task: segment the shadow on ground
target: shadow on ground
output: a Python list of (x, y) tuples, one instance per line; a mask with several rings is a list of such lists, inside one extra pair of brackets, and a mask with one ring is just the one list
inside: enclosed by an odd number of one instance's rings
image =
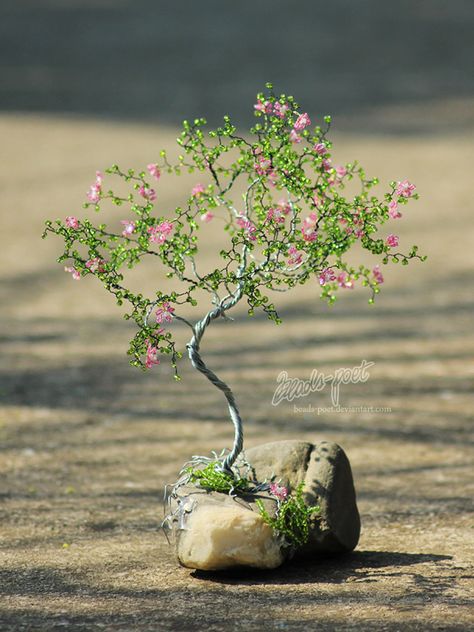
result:
[[(33, 598), (43, 597), (47, 603), (56, 596), (68, 596), (72, 605), (78, 598), (101, 604), (107, 609), (120, 600), (124, 606), (121, 614), (83, 612), (80, 616), (65, 612), (52, 615), (41, 609), (18, 610), (15, 614), (0, 612), (0, 619), (9, 630), (13, 624), (24, 630), (30, 625), (48, 625), (48, 629), (54, 630), (69, 626), (86, 629), (149, 630), (155, 629), (182, 630), (187, 623), (214, 631), (226, 629), (265, 630), (291, 629), (297, 631), (311, 629), (312, 621), (301, 617), (301, 612), (309, 602), (314, 609), (319, 605), (336, 606), (341, 599), (340, 592), (328, 593), (325, 587), (332, 584), (345, 585), (344, 601), (355, 608), (364, 601), (374, 607), (385, 605), (387, 597), (386, 591), (373, 591), (373, 585), (382, 576), (410, 582), (409, 596), (405, 596), (405, 606), (415, 609), (436, 599), (438, 603), (449, 603), (458, 607), (469, 606), (469, 600), (454, 599), (449, 595), (452, 579), (442, 566), (452, 560), (450, 556), (382, 551), (361, 551), (337, 560), (320, 560), (316, 562), (295, 562), (273, 572), (220, 573), (208, 574), (193, 571), (193, 581), (176, 592), (165, 588), (95, 587), (84, 573), (69, 573), (46, 567), (18, 572), (0, 571), (0, 595)], [(328, 612), (319, 612), (317, 630), (351, 629), (360, 624), (365, 630), (380, 629), (380, 622), (354, 613), (353, 618), (342, 620)], [(262, 610), (259, 605), (261, 597), (255, 596), (255, 586), (265, 590), (280, 587), (285, 592), (275, 594), (271, 602), (272, 612)], [(439, 576), (427, 582), (417, 565), (441, 565)], [(310, 594), (291, 589), (318, 581), (318, 591)], [(280, 618), (280, 603), (293, 610), (293, 617), (285, 619), (286, 625)], [(422, 629), (405, 612), (403, 629)], [(224, 601), (225, 596), (235, 587), (239, 587), (240, 599)], [(400, 629), (399, 623), (386, 621), (382, 628), (391, 632)], [(203, 609), (209, 602), (214, 604), (212, 609)], [(242, 599), (253, 605), (244, 608)], [(134, 608), (129, 612), (129, 603), (134, 603)], [(443, 629), (457, 629), (455, 625)], [(396, 600), (391, 604), (396, 608)]]
[[(339, 129), (356, 125), (366, 132), (393, 132), (400, 133), (452, 131), (473, 124), (469, 104), (455, 101), (474, 97), (474, 81), (471, 65), (473, 48), (474, 8), (469, 0), (396, 1), (388, 3), (372, 0), (362, 2), (303, 0), (296, 7), (283, 0), (273, 0), (270, 11), (267, 3), (238, 3), (230, 7), (216, 0), (199, 3), (192, 0), (181, 0), (179, 7), (163, 0), (144, 0), (52, 2), (48, 0), (3, 0), (0, 10), (0, 108), (6, 111), (40, 112), (154, 121), (178, 126), (184, 118), (206, 116), (214, 124), (226, 113), (245, 125), (251, 120), (251, 105), (266, 81), (275, 81), (278, 90), (296, 94), (301, 102), (314, 104), (317, 112), (337, 115)], [(428, 107), (449, 95), (448, 106), (430, 116)], [(414, 106), (409, 117), (403, 106)], [(377, 108), (389, 110), (377, 116)]]
[(317, 581), (321, 583), (341, 583), (350, 580), (361, 582), (376, 582), (376, 570), (388, 567), (395, 568), (397, 573), (410, 572), (412, 566), (429, 562), (434, 563), (453, 559), (449, 556), (429, 554), (417, 554), (382, 551), (355, 551), (351, 553), (336, 557), (331, 556), (311, 561), (297, 559), (274, 571), (257, 571), (239, 570), (215, 573), (207, 573), (203, 571), (193, 571), (192, 575), (196, 578), (205, 581), (228, 584), (252, 585), (261, 583), (278, 584), (297, 584)]

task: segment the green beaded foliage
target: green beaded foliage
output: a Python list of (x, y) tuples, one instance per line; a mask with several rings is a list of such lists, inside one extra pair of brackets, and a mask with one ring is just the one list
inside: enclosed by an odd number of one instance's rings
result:
[[(292, 96), (274, 94), (272, 86), (267, 84), (268, 93), (258, 95), (258, 102), (268, 104), (268, 112), (256, 109), (257, 122), (245, 136), (239, 134), (227, 115), (218, 129), (204, 132), (206, 121), (202, 118), (184, 122), (182, 132), (177, 141), (183, 151), (174, 165), (163, 150), (155, 163), (161, 174), (180, 175), (183, 171), (199, 173), (203, 183), (199, 190), (185, 194), (183, 204), (173, 209), (161, 208), (159, 181), (156, 185), (157, 197), (145, 194), (155, 185), (147, 171), (122, 170), (117, 164), (107, 170), (99, 196), (84, 207), (109, 214), (109, 223), (97, 223), (86, 217), (72, 228), (64, 221), (47, 221), (43, 237), (52, 232), (63, 240), (64, 248), (58, 262), (71, 266), (79, 277), (94, 276), (118, 302), (129, 306), (125, 318), (134, 321), (137, 329), (128, 349), (132, 365), (145, 368), (147, 351), (151, 344), (157, 353), (169, 354), (177, 377), (176, 363), (182, 354), (176, 347), (172, 332), (153, 320), (153, 310), (168, 303), (178, 316), (181, 306), (196, 306), (198, 292), (209, 292), (215, 306), (236, 295), (247, 301), (249, 315), (260, 309), (275, 323), (282, 322), (270, 295), (312, 281), (312, 290), (330, 303), (334, 302), (341, 284), (336, 281), (335, 273), (344, 274), (350, 288), (359, 281), (370, 291), (369, 303), (380, 290), (380, 281), (367, 266), (349, 264), (345, 256), (355, 245), (374, 254), (376, 263), (400, 262), (405, 265), (412, 258), (420, 258), (415, 245), (406, 253), (394, 251), (378, 232), (389, 219), (389, 203), (394, 199), (397, 183), (391, 182), (382, 197), (372, 193), (378, 179), (368, 177), (357, 161), (345, 164), (340, 172), (331, 164), (330, 117), (326, 116), (315, 126), (309, 125), (298, 132), (298, 143), (294, 139), (294, 127), (301, 113), (300, 107)], [(127, 273), (145, 258), (156, 258), (157, 290), (148, 296), (135, 291)], [(210, 213), (222, 227), (216, 250), (215, 264), (206, 270), (198, 259), (200, 233), (215, 227), (200, 220)], [(165, 222), (173, 227), (161, 241), (152, 238)], [(133, 231), (127, 234), (120, 229), (120, 220), (133, 220)], [(312, 214), (314, 235), (304, 235), (305, 221)], [(164, 290), (160, 279), (174, 279), (173, 290)], [(104, 185), (115, 180), (122, 194)], [(321, 284), (320, 274), (330, 271), (327, 281)], [(402, 195), (398, 201), (403, 206), (410, 200)], [(349, 184), (353, 194), (345, 196), (343, 191)]]
[(320, 510), (319, 506), (307, 506), (303, 497), (303, 491), (304, 483), (301, 483), (294, 491), (294, 493), (278, 503), (277, 514), (273, 517), (267, 512), (261, 500), (257, 499), (256, 502), (263, 520), (274, 530), (277, 535), (283, 538), (286, 545), (297, 548), (303, 546), (308, 542), (310, 525), (315, 516)]
[(250, 489), (251, 483), (247, 478), (241, 477), (236, 474), (232, 474), (222, 470), (222, 461), (216, 460), (209, 463), (202, 469), (191, 467), (185, 469), (183, 474), (188, 475), (187, 482), (195, 484), (200, 487), (209, 491), (214, 491), (229, 494), (227, 493), (243, 492)]

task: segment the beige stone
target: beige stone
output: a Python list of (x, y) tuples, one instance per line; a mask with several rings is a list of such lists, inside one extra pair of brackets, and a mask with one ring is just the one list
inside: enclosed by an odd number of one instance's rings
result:
[(239, 505), (200, 504), (188, 516), (179, 534), (178, 558), (181, 564), (187, 567), (204, 570), (218, 570), (241, 566), (271, 569), (280, 566), (284, 560), (284, 556), (271, 528), (265, 524), (259, 514)]

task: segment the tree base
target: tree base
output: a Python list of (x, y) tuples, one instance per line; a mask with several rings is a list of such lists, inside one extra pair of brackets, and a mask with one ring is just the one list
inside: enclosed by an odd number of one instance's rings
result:
[(314, 556), (351, 551), (357, 546), (360, 533), (360, 522), (350, 464), (342, 448), (334, 443), (325, 441), (315, 444), (298, 441), (283, 441), (260, 445), (245, 452), (246, 459), (252, 467), (258, 481), (276, 480), (293, 492), (303, 481), (305, 503), (310, 506), (318, 505), (320, 509), (309, 525), (309, 537), (307, 543), (299, 548), (288, 547), (263, 519), (255, 502), (259, 498), (270, 515), (275, 515), (278, 503), (267, 491), (256, 494), (240, 494), (236, 497), (216, 492), (210, 492), (190, 485), (179, 488), (172, 508), (175, 512), (176, 551), (179, 562), (189, 568), (208, 571), (228, 569), (236, 567), (275, 568), (294, 555)]

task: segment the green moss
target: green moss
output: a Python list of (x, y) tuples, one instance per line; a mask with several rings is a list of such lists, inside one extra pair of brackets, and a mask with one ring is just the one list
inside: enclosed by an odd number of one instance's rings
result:
[(244, 491), (248, 490), (250, 486), (250, 482), (247, 478), (242, 478), (237, 475), (235, 476), (223, 470), (221, 461), (216, 460), (209, 463), (202, 469), (198, 469), (194, 467), (187, 468), (186, 472), (189, 476), (188, 482), (197, 484), (198, 486), (210, 491), (215, 491), (225, 493)]
[(257, 499), (256, 504), (265, 523), (272, 527), (276, 534), (284, 538), (288, 546), (301, 547), (308, 543), (310, 523), (315, 514), (320, 511), (319, 505), (310, 507), (305, 503), (303, 496), (303, 490), (304, 484), (302, 483), (296, 489), (294, 493), (279, 503), (276, 514), (273, 518), (266, 510), (261, 500)]

